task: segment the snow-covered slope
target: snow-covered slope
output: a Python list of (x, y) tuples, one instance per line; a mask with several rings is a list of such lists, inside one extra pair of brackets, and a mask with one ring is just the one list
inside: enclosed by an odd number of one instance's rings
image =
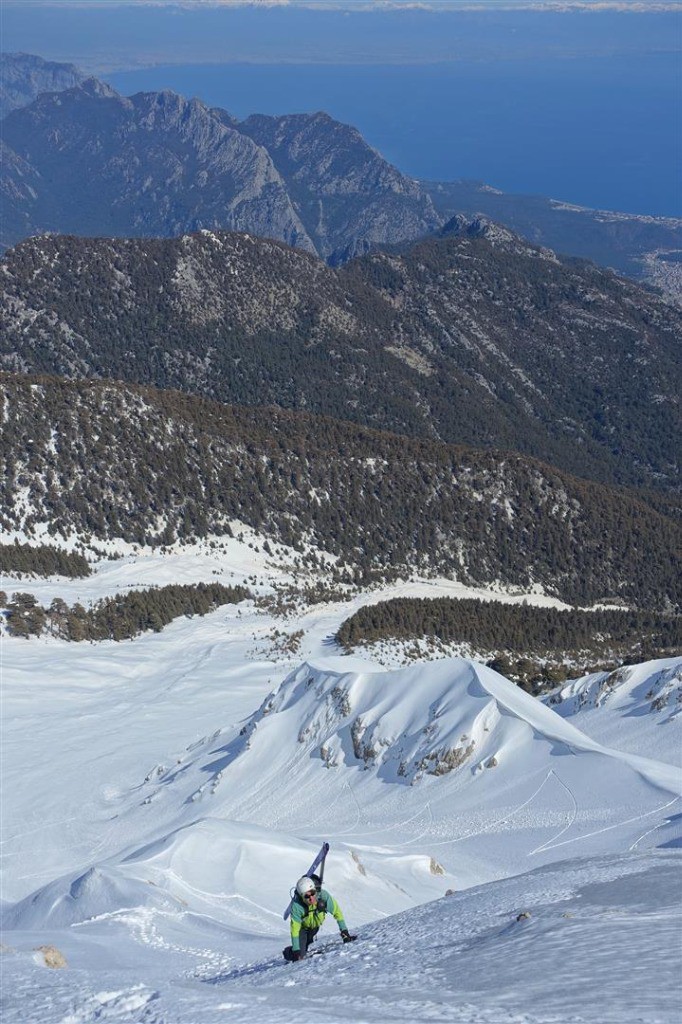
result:
[[(245, 601), (125, 643), (83, 644), (4, 638), (2, 727), (3, 1019), (8, 1024), (75, 1024), (112, 1020), (138, 1024), (211, 1024), (218, 1019), (280, 1021), (307, 1015), (331, 1021), (445, 1020), (480, 1021), (674, 1021), (670, 973), (682, 827), (680, 774), (644, 715), (629, 715), (630, 703), (575, 707), (570, 722), (558, 714), (570, 701), (546, 707), (489, 669), (465, 659), (451, 659), (389, 671), (367, 661), (335, 656), (331, 635), (368, 594), (344, 603), (314, 606), (283, 621)], [(273, 564), (234, 547), (227, 551), (122, 559), (89, 580), (38, 584), (41, 599), (83, 600), (144, 582), (219, 578), (267, 591), (275, 578)], [(361, 941), (295, 967), (280, 962), (288, 930), (281, 916), (292, 884), (324, 840), (332, 842), (325, 878)], [(634, 697), (658, 674), (661, 696), (682, 662), (628, 668)], [(68, 969), (49, 972), (37, 947), (53, 945), (66, 956)], [(606, 722), (612, 716), (628, 723), (627, 745), (607, 744)], [(666, 736), (679, 737), (681, 717), (664, 707)], [(601, 1015), (600, 992), (607, 992), (609, 1016)], [(328, 924), (320, 937), (339, 943)], [(297, 635), (298, 653), (282, 641)]]
[[(642, 835), (664, 825), (682, 790), (682, 778), (674, 766), (604, 748), (492, 670), (460, 658), (395, 671), (372, 672), (367, 665), (346, 666), (347, 659), (323, 659), (297, 668), (236, 734), (216, 735), (194, 749), (178, 764), (151, 774), (140, 792), (145, 802), (158, 809), (183, 799), (186, 817), (209, 814), (292, 832), (305, 829), (353, 852), (376, 885), (379, 879), (395, 881), (417, 901), (423, 877), (412, 886), (403, 876), (405, 854), (428, 854), (442, 869), (449, 884), (458, 888), (563, 857), (626, 849), (643, 841)], [(348, 899), (358, 895), (351, 878)]]
[[(672, 819), (682, 782), (676, 767), (601, 747), (552, 711), (491, 670), (459, 658), (391, 672), (369, 672), (361, 663), (344, 672), (349, 659), (327, 659), (300, 665), (239, 729), (220, 730), (192, 744), (171, 766), (157, 765), (119, 798), (116, 818), (107, 826), (109, 857), (57, 879), (16, 903), (4, 916), (6, 927), (17, 929), (68, 925), (132, 906), (168, 907), (179, 901), (238, 930), (259, 933), (262, 913), (275, 921), (289, 884), (309, 855), (296, 851), (298, 834), (328, 837), (334, 849), (329, 864), (336, 891), (354, 922), (373, 920), (384, 908), (393, 912), (483, 880), (521, 872), (558, 859), (651, 847), (682, 835)], [(259, 911), (247, 904), (254, 877), (258, 878)]]
[(358, 929), (358, 941), (345, 947), (328, 927), (316, 944), (326, 952), (291, 966), (282, 960), (276, 941), (250, 942), (181, 907), (154, 915), (142, 906), (59, 933), (59, 949), (69, 965), (62, 972), (44, 968), (45, 944), (55, 933), (24, 933), (22, 945), (3, 947), (3, 1024), (85, 1024), (114, 1021), (129, 1024), (222, 1024), (226, 1021), (273, 1024), (296, 1020), (380, 1024), (437, 1021), (462, 1024), (674, 1024), (679, 1018), (679, 906), (682, 853), (672, 849), (561, 862), (526, 874), (457, 893)]
[(653, 661), (639, 665), (625, 666), (612, 672), (594, 673), (571, 682), (546, 698), (546, 703), (563, 718), (573, 720), (593, 738), (604, 744), (635, 753), (646, 750), (658, 759), (682, 767), (682, 662), (676, 658)]

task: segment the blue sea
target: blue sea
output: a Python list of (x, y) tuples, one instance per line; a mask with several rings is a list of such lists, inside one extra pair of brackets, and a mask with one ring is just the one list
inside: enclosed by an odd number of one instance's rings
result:
[(498, 59), (394, 65), (243, 63), (166, 66), (102, 75), (123, 94), (167, 88), (223, 108), (241, 120), (252, 113), (278, 114), (324, 110), (337, 119), (356, 126), (373, 146), (405, 173), (429, 180), (476, 179), (508, 192), (546, 195), (585, 206), (640, 214), (682, 216), (682, 73), (679, 53), (649, 53), (522, 59)]

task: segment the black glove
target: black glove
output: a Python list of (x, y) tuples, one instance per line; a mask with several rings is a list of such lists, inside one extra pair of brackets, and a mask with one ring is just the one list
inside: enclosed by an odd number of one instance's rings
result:
[(351, 942), (356, 940), (357, 936), (352, 935), (346, 930), (341, 930), (340, 934), (343, 941), (345, 943)]
[(300, 951), (296, 950), (298, 951), (292, 951), (292, 955), (291, 958), (293, 962), (301, 961), (302, 957)]

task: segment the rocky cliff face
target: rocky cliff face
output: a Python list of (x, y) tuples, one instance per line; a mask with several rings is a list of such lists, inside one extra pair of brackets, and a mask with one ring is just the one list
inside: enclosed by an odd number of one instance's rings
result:
[[(127, 99), (93, 78), (75, 88), (41, 96), (32, 104), (7, 116), (2, 128), (7, 157), (0, 181), (8, 208), (1, 242), (6, 246), (27, 235), (50, 231), (84, 235), (168, 237), (203, 228), (240, 230), (284, 241), (338, 263), (379, 244), (394, 243), (429, 233), (441, 223), (429, 198), (414, 181), (401, 175), (366, 144), (358, 132), (323, 115), (275, 119), (252, 118), (240, 125), (225, 112), (168, 92), (139, 94)], [(27, 178), (34, 179), (30, 193), (24, 188)]]
[[(238, 228), (300, 246), (336, 265), (378, 246), (392, 246), (432, 233), (458, 212), (470, 219), (483, 214), (531, 241), (559, 252), (584, 257), (657, 287), (682, 306), (682, 221), (586, 209), (539, 196), (508, 195), (479, 182), (418, 182), (400, 173), (367, 144), (358, 131), (322, 113), (273, 117), (255, 115), (240, 123), (226, 112), (162, 93), (154, 100), (131, 99), (146, 129), (138, 135), (134, 116), (128, 128), (123, 175), (113, 153), (103, 160), (76, 160), (70, 140), (75, 133), (89, 151), (108, 148), (95, 130), (98, 108), (65, 99), (73, 123), (69, 123), (59, 100), (35, 115), (28, 115), (12, 125), (13, 152), (4, 129), (2, 172), (3, 213), (0, 248), (45, 230), (75, 233), (169, 236), (202, 227)], [(41, 92), (67, 90), (84, 80), (78, 69), (21, 54), (1, 56), (3, 113), (30, 104)], [(95, 199), (87, 218), (73, 201), (91, 192), (104, 198), (99, 210)], [(240, 146), (233, 132), (265, 149), (259, 158)], [(216, 123), (228, 131), (229, 145), (215, 142)], [(34, 118), (44, 122), (41, 137), (34, 137)], [(142, 187), (139, 204), (135, 201), (134, 187)], [(102, 99), (116, 94), (102, 86)], [(141, 108), (157, 107), (150, 117)], [(70, 163), (63, 167), (63, 153), (69, 154)], [(215, 163), (210, 150), (220, 149)]]
[[(16, 155), (4, 170), (4, 188), (8, 198), (9, 225), (16, 225), (23, 214), (25, 228), (31, 231), (68, 231), (75, 234), (119, 236), (174, 235), (190, 230), (216, 227), (248, 230), (312, 250), (313, 246), (266, 151), (220, 119), (198, 100), (187, 100), (171, 92), (138, 94), (129, 100), (92, 78), (76, 88), (39, 97), (31, 106), (10, 114), (3, 123), (4, 142)], [(32, 173), (35, 183), (32, 195), (19, 194), (18, 162)]]
[(565, 262), (480, 219), (473, 223), (453, 221), (446, 237), (418, 243), (402, 254), (373, 253), (335, 270), (307, 253), (251, 236), (210, 232), (175, 239), (117, 240), (56, 237), (30, 239), (7, 253), (3, 268), (1, 364), (14, 371), (55, 373), (73, 377), (108, 377), (178, 389), (246, 405), (305, 409), (408, 435), (523, 451), (580, 475), (610, 482), (667, 489), (677, 486), (679, 442), (679, 346), (682, 335), (682, 314), (655, 296), (589, 264)]
[(9, 53), (1, 56), (2, 74), (0, 78), (0, 119), (13, 110), (28, 105), (42, 92), (58, 92), (76, 86), (88, 77), (74, 65), (47, 61), (37, 56), (23, 53)]
[(414, 239), (433, 232), (442, 221), (429, 197), (416, 181), (403, 175), (369, 146), (357, 130), (334, 120), (321, 112), (313, 115), (292, 115), (280, 117), (252, 116), (239, 125), (239, 129), (267, 150), (283, 178), (287, 181), (296, 207), (320, 255), (334, 266), (373, 247)]

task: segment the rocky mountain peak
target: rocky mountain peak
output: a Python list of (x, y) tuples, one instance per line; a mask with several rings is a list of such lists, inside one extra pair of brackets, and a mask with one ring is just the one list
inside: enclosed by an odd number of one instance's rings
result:
[[(139, 93), (129, 99), (93, 78), (60, 94), (44, 95), (29, 106), (15, 111), (4, 123), (4, 144), (25, 162), (23, 167), (10, 158), (4, 165), (0, 186), (8, 198), (4, 223), (5, 245), (22, 236), (56, 230), (71, 234), (107, 236), (176, 235), (206, 227), (247, 230), (310, 249), (314, 248), (288, 196), (286, 187), (266, 151), (218, 117), (198, 99), (189, 100), (173, 92)], [(25, 183), (30, 176), (38, 185), (27, 195)]]
[(34, 55), (25, 53), (5, 53), (0, 58), (0, 117), (4, 117), (10, 112), (31, 103), (40, 94), (46, 92), (57, 92), (70, 88), (84, 80), (85, 74), (72, 64), (51, 62)]
[(327, 195), (347, 194), (378, 186), (403, 195), (419, 199), (422, 195), (417, 182), (401, 173), (368, 144), (356, 128), (337, 121), (325, 112), (277, 116), (253, 115), (240, 124), (240, 129), (269, 150), (277, 164), (289, 165), (297, 181), (308, 183)]
[(135, 94), (131, 99), (137, 110), (141, 113), (146, 111), (148, 116), (157, 118), (160, 124), (166, 123), (171, 126), (175, 125), (180, 119), (203, 118), (216, 122), (215, 118), (209, 107), (197, 98), (189, 99), (171, 90), (164, 90), (159, 92), (144, 92)]
[(461, 237), (466, 236), (474, 238), (485, 238), (492, 243), (499, 243), (504, 242), (518, 244), (520, 237), (484, 214), (477, 214), (472, 217), (461, 214), (456, 214), (438, 232), (439, 237)]
[[(5, 247), (28, 235), (56, 231), (68, 234), (108, 236), (175, 235), (204, 228), (250, 231), (313, 251), (335, 265), (374, 248), (420, 237), (436, 229), (441, 222), (426, 191), (383, 159), (354, 128), (339, 123), (323, 112), (274, 118), (259, 115), (238, 123), (226, 112), (169, 91), (136, 94), (128, 100), (103, 83), (90, 79), (74, 88), (37, 101), (13, 114), (5, 126), (4, 141), (9, 151), (0, 187), (7, 198), (2, 243)], [(39, 187), (25, 188), (28, 178), (35, 179)], [(12, 151), (24, 161), (21, 171)]]
[(112, 99), (119, 100), (122, 98), (119, 93), (106, 83), (93, 76), (86, 79), (77, 86), (77, 90), (85, 96), (102, 99)]
[(338, 122), (324, 112), (278, 116), (253, 115), (238, 125), (239, 129), (268, 151), (283, 179), (290, 183), (297, 211), (320, 255), (335, 265), (382, 245), (390, 245), (420, 237), (437, 229), (441, 221), (429, 197), (414, 180), (402, 174), (369, 145), (354, 127)]

